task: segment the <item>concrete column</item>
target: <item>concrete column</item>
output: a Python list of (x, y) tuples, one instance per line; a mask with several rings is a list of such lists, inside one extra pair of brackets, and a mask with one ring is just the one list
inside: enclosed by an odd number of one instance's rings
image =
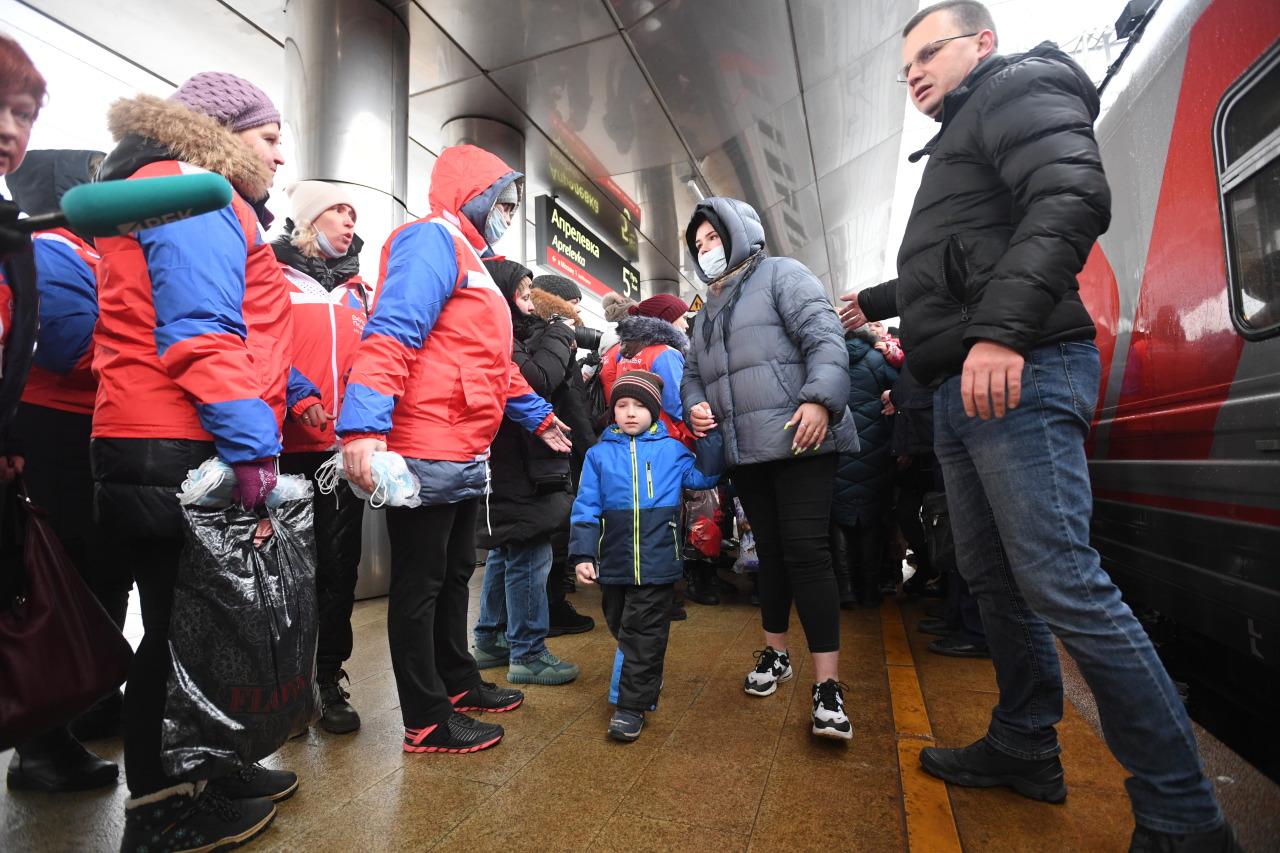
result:
[[(409, 36), (405, 15), (407, 0), (288, 0), (286, 10), (291, 30), (286, 42), (285, 132), (296, 152), (297, 174), (301, 180), (321, 180), (342, 184), (357, 208), (357, 233), (364, 241), (360, 271), (369, 281), (377, 279), (381, 248), (389, 234), (406, 220), (408, 120)], [(356, 598), (367, 598), (387, 594), (390, 574), (390, 550), (383, 514), (366, 509), (363, 527), (363, 550)]]
[[(520, 131), (502, 122), (489, 118), (474, 116), (463, 116), (448, 120), (442, 126), (445, 147), (468, 144), (481, 148), (499, 157), (513, 170), (528, 175), (525, 166), (525, 139)], [(529, 229), (526, 211), (533, 211), (522, 197), (521, 206), (515, 213), (511, 227), (495, 249), (497, 253), (527, 265), (532, 259), (528, 249), (527, 233)]]
[(404, 0), (288, 0), (286, 10), (291, 32), (286, 42), (285, 132), (294, 148), (299, 179), (341, 183), (357, 206), (357, 233), (366, 243), (361, 255), (362, 275), (375, 280), (381, 248), (389, 233), (406, 220), (408, 120), (409, 38)]

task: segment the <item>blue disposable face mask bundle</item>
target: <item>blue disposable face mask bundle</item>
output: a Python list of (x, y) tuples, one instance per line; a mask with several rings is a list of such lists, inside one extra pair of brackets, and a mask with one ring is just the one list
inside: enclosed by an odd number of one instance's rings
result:
[[(224, 508), (232, 505), (232, 494), (237, 482), (234, 472), (228, 463), (215, 456), (206, 460), (196, 469), (189, 469), (186, 478), (181, 485), (178, 497), (181, 504), (213, 508)], [(278, 475), (275, 488), (269, 493), (266, 503), (268, 507), (275, 508), (289, 501), (312, 497), (311, 484), (302, 475)]]
[(409, 469), (403, 457), (396, 453), (388, 451), (373, 452), (370, 462), (375, 488), (371, 495), (349, 479), (343, 464), (342, 452), (338, 451), (318, 469), (316, 476), (318, 488), (325, 494), (331, 494), (336, 488), (339, 479), (346, 480), (352, 492), (375, 508), (386, 506), (414, 508), (421, 505), (421, 482)]

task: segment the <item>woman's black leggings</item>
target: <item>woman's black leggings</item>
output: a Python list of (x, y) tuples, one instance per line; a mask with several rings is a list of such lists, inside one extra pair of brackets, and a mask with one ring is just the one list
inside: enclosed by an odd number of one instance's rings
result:
[(811, 653), (839, 651), (839, 596), (831, 560), (828, 533), (838, 454), (831, 454), (744, 465), (733, 469), (730, 475), (755, 538), (759, 563), (758, 578), (763, 630), (770, 633), (784, 633), (788, 630), (790, 610), (794, 601)]

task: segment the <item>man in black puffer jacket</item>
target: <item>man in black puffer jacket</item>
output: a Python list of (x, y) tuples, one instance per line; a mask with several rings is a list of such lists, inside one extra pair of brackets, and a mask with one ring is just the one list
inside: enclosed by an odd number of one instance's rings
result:
[(940, 133), (910, 159), (929, 158), (898, 255), (899, 279), (845, 297), (845, 326), (899, 314), (908, 368), (922, 384), (934, 386), (935, 450), (944, 472), (959, 569), (978, 601), (1001, 693), (985, 737), (966, 748), (923, 748), (920, 761), (928, 772), (956, 785), (1008, 786), (1031, 798), (1060, 804), (1066, 796), (1055, 725), (1061, 717), (1063, 696), (1054, 633), (1077, 663), (1094, 693), (1109, 748), (1133, 777), (1127, 783), (1136, 822), (1132, 850), (1238, 850), (1205, 776), (1185, 710), (1152, 645), (1089, 545), (1091, 495), (1085, 449), (1101, 373), (1092, 322), (1080, 298), (1076, 279), (1097, 237), (1108, 226), (1110, 197), (1092, 127), (1100, 107), (1096, 91), (1081, 68), (1049, 42), (1019, 56), (997, 56), (995, 27), (986, 8), (973, 0), (950, 0), (923, 9), (905, 26), (901, 76), (917, 109), (941, 122)]

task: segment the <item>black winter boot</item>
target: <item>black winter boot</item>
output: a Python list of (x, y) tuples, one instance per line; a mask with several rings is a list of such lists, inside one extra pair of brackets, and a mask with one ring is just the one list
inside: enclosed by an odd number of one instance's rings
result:
[(686, 563), (686, 575), (687, 581), (684, 595), (687, 600), (706, 606), (714, 606), (720, 603), (719, 596), (708, 574), (714, 570), (699, 562)]
[(341, 679), (346, 679), (349, 685), (351, 681), (343, 669), (330, 673), (321, 673), (317, 675), (317, 682), (320, 687), (321, 701), (321, 713), (320, 724), (327, 732), (340, 734), (356, 731), (361, 725), (359, 714), (347, 701), (350, 695), (340, 684)]
[(272, 821), (276, 813), (275, 805), (268, 798), (233, 802), (218, 793), (206, 790), (203, 783), (184, 783), (150, 795), (126, 801), (126, 822), (120, 849), (122, 853), (179, 853), (186, 851), (223, 850), (238, 846), (262, 832)]
[(118, 689), (100, 700), (69, 723), (68, 727), (72, 735), (81, 742), (116, 737), (122, 734), (123, 710), (123, 693)]
[(40, 791), (54, 793), (80, 791), (116, 784), (119, 773), (117, 764), (101, 758), (85, 748), (70, 734), (64, 725), (56, 729), (18, 745), (15, 750), (8, 768), (7, 784), (10, 789)]

